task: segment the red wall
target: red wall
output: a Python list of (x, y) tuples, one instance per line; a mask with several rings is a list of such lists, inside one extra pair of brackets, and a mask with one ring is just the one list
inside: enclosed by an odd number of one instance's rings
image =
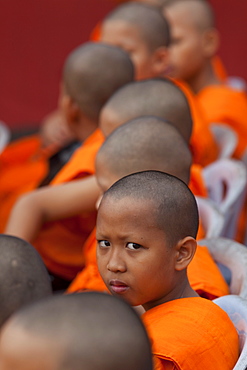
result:
[(0, 48), (1, 52), (0, 63), (0, 118), (14, 128), (23, 126), (27, 127), (38, 121), (56, 106), (60, 78), (63, 62), (66, 56), (74, 47), (87, 40), (91, 31), (95, 25), (111, 8), (113, 4), (110, 0), (0, 0)]
[(247, 12), (247, 0), (209, 0), (215, 9), (217, 25), (221, 34), (221, 41), (220, 54), (228, 71), (229, 75), (233, 75), (242, 77), (247, 80), (247, 24), (246, 20)]
[[(12, 129), (31, 126), (40, 121), (44, 115), (55, 108), (58, 94), (58, 88), (63, 62), (67, 54), (76, 46), (88, 39), (90, 32), (97, 23), (115, 4), (114, 0), (0, 0), (0, 48), (1, 52), (0, 63), (0, 119), (4, 120)], [(247, 79), (247, 70), (246, 66), (247, 52), (246, 46), (247, 24), (246, 20), (247, 0), (211, 0), (216, 12), (218, 26), (222, 35), (222, 43), (220, 54), (228, 70), (229, 74), (241, 76)]]

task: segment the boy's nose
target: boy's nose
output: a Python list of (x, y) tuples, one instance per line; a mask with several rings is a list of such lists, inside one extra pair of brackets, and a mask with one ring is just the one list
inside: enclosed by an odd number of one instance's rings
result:
[(114, 251), (110, 257), (110, 258), (107, 265), (107, 269), (112, 272), (122, 272), (122, 273), (126, 271), (126, 264), (124, 260), (117, 251)]

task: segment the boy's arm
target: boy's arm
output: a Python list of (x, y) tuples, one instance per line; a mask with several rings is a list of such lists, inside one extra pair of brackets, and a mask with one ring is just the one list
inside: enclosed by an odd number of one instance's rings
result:
[(95, 176), (90, 176), (88, 177), (63, 184), (54, 186), (48, 186), (28, 193), (20, 198), (16, 203), (12, 211), (6, 228), (5, 233), (17, 236), (31, 242), (35, 237), (44, 223), (48, 221), (52, 221), (75, 216), (84, 212), (89, 212), (95, 210), (95, 204), (100, 194), (100, 190)]

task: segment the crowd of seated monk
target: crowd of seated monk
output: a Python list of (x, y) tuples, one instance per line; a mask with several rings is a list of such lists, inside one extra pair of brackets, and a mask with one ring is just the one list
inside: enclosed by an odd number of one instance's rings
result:
[[(196, 197), (211, 199), (210, 189), (205, 179), (205, 171), (215, 163), (220, 163), (220, 147), (212, 128), (214, 124), (225, 126), (236, 135), (236, 143), (229, 160), (243, 165), (246, 186), (247, 176), (243, 163), (247, 144), (247, 99), (245, 90), (237, 90), (228, 83), (227, 74), (218, 55), (219, 37), (212, 6), (205, 0), (138, 0), (117, 5), (93, 30), (90, 40), (74, 49), (66, 58), (62, 72), (59, 105), (45, 120), (38, 134), (22, 138), (9, 143), (0, 155), (0, 239), (2, 283), (0, 287), (2, 306), (0, 310), (0, 370), (80, 370), (115, 369), (142, 370), (233, 369), (240, 355), (239, 334), (226, 312), (214, 303), (214, 299), (230, 294), (229, 282), (205, 245), (197, 242), (208, 237)], [(246, 227), (246, 196), (243, 189), (237, 219), (237, 227), (233, 239), (243, 243)]]

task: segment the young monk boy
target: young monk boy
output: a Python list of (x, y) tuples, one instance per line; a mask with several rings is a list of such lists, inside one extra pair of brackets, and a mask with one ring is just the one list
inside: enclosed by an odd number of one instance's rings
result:
[(164, 14), (167, 18), (171, 27), (171, 44), (169, 48), (170, 72), (171, 76), (185, 81), (195, 93), (198, 101), (202, 108), (208, 124), (215, 123), (221, 123), (226, 124), (235, 130), (238, 135), (238, 144), (234, 154), (235, 158), (241, 158), (246, 147), (247, 143), (247, 128), (245, 118), (247, 114), (247, 98), (244, 92), (234, 90), (217, 76), (212, 66), (211, 60), (218, 50), (219, 42), (218, 32), (215, 28), (215, 24), (213, 10), (208, 2), (203, 0), (168, 0), (164, 8)]
[(13, 236), (0, 234), (0, 277), (0, 295), (1, 299), (0, 310), (0, 328), (11, 315), (22, 307), (26, 305), (51, 295), (51, 282), (47, 271), (40, 256), (37, 252), (28, 242)]
[[(113, 10), (105, 19), (102, 24), (100, 40), (108, 44), (119, 46), (128, 52), (135, 66), (137, 80), (158, 77), (162, 77), (166, 74), (168, 63), (168, 48), (170, 40), (169, 27), (167, 22), (157, 8), (139, 3), (132, 2), (122, 5)], [(192, 93), (185, 85), (180, 82), (179, 86), (181, 87), (188, 98), (193, 118), (193, 128), (191, 140), (191, 145), (193, 152), (193, 161), (204, 166), (210, 163), (216, 159), (218, 154), (217, 146), (212, 134), (204, 120), (204, 116)]]
[[(84, 191), (83, 206), (80, 210), (80, 216), (70, 219), (70, 213), (65, 220), (47, 223), (38, 235), (33, 235), (32, 242), (41, 255), (50, 272), (54, 275), (56, 279), (66, 285), (83, 266), (83, 257), (81, 251), (81, 246), (95, 225), (95, 203), (99, 194), (99, 189), (94, 176), (94, 162), (95, 156), (104, 139), (98, 127), (98, 119), (101, 108), (113, 93), (119, 88), (133, 79), (133, 66), (127, 53), (118, 48), (98, 43), (87, 43), (73, 51), (66, 61), (63, 74), (64, 86), (64, 92), (61, 99), (61, 104), (71, 128), (77, 138), (84, 144), (75, 152), (70, 160), (57, 175), (52, 182), (52, 186), (84, 177), (83, 186)], [(31, 208), (30, 224), (34, 216)], [(29, 230), (29, 224), (25, 223), (24, 229)], [(22, 222), (23, 209), (18, 222)]]
[[(140, 117), (121, 126), (113, 132), (106, 140), (98, 152), (96, 159), (96, 178), (103, 194), (113, 183), (122, 177), (137, 171), (148, 170), (159, 170), (166, 171), (178, 177), (188, 184), (190, 179), (191, 158), (191, 154), (186, 143), (176, 128), (167, 122), (155, 117)], [(189, 280), (193, 287), (203, 296), (211, 299), (228, 293), (228, 288), (216, 265), (205, 247), (198, 247), (195, 258), (189, 268)], [(99, 275), (96, 263), (96, 247), (95, 230), (88, 239), (83, 248), (86, 260), (85, 268), (77, 276), (69, 287), (68, 292), (74, 292), (82, 290), (106, 290), (105, 285)], [(190, 183), (193, 189), (193, 184)]]
[(18, 312), (4, 327), (0, 339), (0, 366), (1, 370), (92, 370), (152, 370), (152, 358), (149, 340), (141, 320), (131, 307), (123, 301), (112, 296), (100, 293), (89, 292), (87, 293), (67, 296), (63, 295), (53, 297), (38, 303)]
[[(225, 370), (233, 368), (238, 358), (238, 335), (234, 326), (227, 314), (213, 303), (198, 296), (189, 284), (187, 276), (187, 268), (192, 259), (196, 249), (196, 236), (198, 224), (198, 213), (195, 198), (186, 185), (176, 177), (157, 171), (144, 171), (127, 176), (116, 182), (104, 195), (99, 206), (96, 233), (98, 243), (97, 252), (98, 268), (107, 287), (113, 295), (121, 297), (133, 306), (142, 305), (146, 311), (143, 316), (143, 320), (149, 333), (153, 346), (153, 353), (158, 361), (156, 369), (203, 369), (207, 370), (211, 368)], [(184, 217), (187, 213), (191, 217)]]

